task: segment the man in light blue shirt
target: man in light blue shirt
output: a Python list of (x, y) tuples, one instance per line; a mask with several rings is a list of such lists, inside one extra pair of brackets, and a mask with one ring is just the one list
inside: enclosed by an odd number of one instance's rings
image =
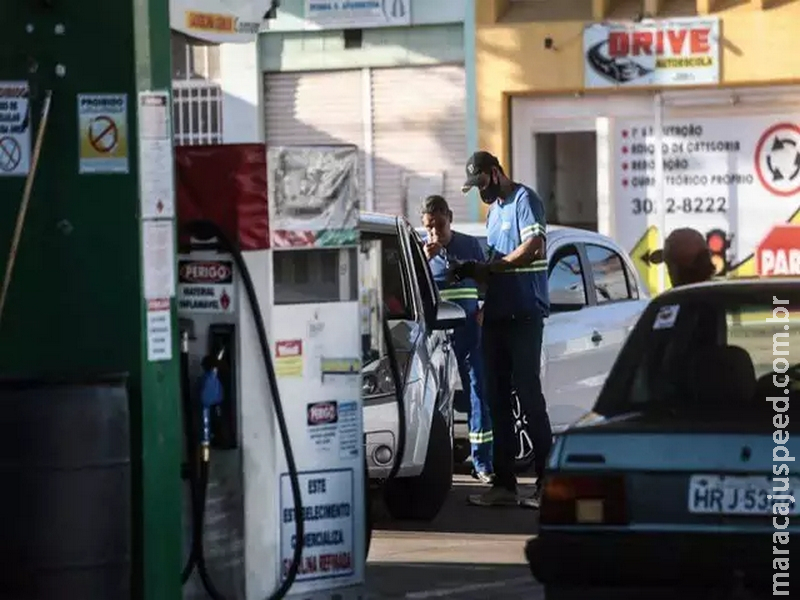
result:
[[(468, 497), (471, 504), (482, 506), (523, 504), (538, 509), (543, 474), (552, 442), (552, 434), (540, 378), (541, 355), (544, 320), (549, 314), (549, 300), (546, 252), (546, 225), (543, 202), (533, 190), (508, 178), (496, 157), (482, 150), (472, 155), (467, 164), (467, 179), (462, 189), (465, 193), (474, 187), (478, 188), (482, 201), (491, 206), (487, 223), (489, 262), (466, 263), (454, 270), (455, 278), (471, 277), (487, 285), (483, 316), (483, 350), (487, 401), (490, 407), (494, 429), (494, 483), (492, 489), (483, 494)], [(521, 407), (527, 413), (529, 432), (534, 448), (534, 466), (538, 488), (532, 497), (521, 499), (518, 494), (515, 470), (516, 446), (512, 408), (512, 383), (517, 392)]]

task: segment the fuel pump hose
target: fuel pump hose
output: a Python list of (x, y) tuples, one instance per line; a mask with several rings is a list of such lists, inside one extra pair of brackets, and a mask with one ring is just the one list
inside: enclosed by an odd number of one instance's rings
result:
[[(298, 473), (271, 355), (263, 316), (251, 275), (240, 250), (214, 222), (202, 220), (188, 222), (184, 227), (184, 231), (196, 239), (205, 240), (216, 239), (220, 249), (230, 254), (240, 274), (254, 321), (262, 357), (287, 466), (295, 511), (295, 542), (291, 564), (285, 578), (275, 591), (269, 596), (269, 600), (279, 600), (285, 597), (296, 579), (301, 564), (305, 532), (301, 490)], [(203, 509), (201, 505), (205, 505), (205, 489), (208, 478), (208, 461), (200, 460), (200, 475), (197, 496), (193, 496), (193, 502), (199, 503), (194, 518), (193, 547), (197, 545), (200, 556), (196, 558), (203, 583), (213, 600), (223, 600), (207, 576), (204, 577), (205, 567), (202, 551)]]
[(204, 553), (203, 540), (203, 531), (205, 519), (205, 508), (209, 469), (209, 461), (206, 426), (205, 421), (202, 446), (197, 432), (199, 428), (199, 413), (196, 402), (191, 393), (191, 384), (189, 372), (189, 332), (181, 332), (181, 347), (180, 364), (182, 387), (182, 396), (184, 412), (184, 425), (190, 485), (191, 524), (192, 524), (190, 553), (181, 575), (181, 581), (184, 585), (196, 567), (203, 586), (212, 600), (224, 600), (224, 596), (218, 591), (207, 570)]

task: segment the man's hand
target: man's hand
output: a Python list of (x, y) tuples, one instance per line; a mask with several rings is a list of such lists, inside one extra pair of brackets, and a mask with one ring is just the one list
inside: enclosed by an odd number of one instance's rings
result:
[(470, 260), (456, 264), (450, 270), (448, 279), (457, 282), (466, 279), (473, 279), (477, 282), (481, 282), (485, 281), (489, 273), (488, 267), (487, 263)]
[(441, 252), (442, 247), (440, 243), (436, 242), (429, 242), (424, 245), (424, 252), (427, 259), (430, 260)]

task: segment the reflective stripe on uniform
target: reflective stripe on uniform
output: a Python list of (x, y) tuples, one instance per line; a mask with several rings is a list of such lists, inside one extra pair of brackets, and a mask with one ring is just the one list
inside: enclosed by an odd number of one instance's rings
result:
[(477, 300), (479, 296), (477, 288), (461, 287), (463, 288), (453, 288), (441, 290), (440, 295), (443, 300), (458, 300), (473, 299)]
[(516, 273), (525, 272), (531, 272), (546, 271), (548, 267), (548, 263), (546, 259), (541, 259), (535, 261), (530, 265), (526, 267), (519, 267), (512, 269), (506, 272)]
[(489, 443), (493, 442), (493, 433), (490, 429), (490, 431), (478, 432), (469, 432), (469, 442), (472, 444), (478, 444)]
[(545, 230), (540, 224), (536, 223), (532, 225), (524, 227), (520, 229), (520, 238), (522, 242), (524, 242), (529, 239), (537, 235), (545, 235)]

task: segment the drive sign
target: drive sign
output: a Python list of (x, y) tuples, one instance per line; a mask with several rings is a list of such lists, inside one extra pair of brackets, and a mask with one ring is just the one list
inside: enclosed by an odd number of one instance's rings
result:
[(800, 225), (780, 225), (773, 228), (762, 241), (756, 249), (756, 271), (761, 276), (800, 276)]

